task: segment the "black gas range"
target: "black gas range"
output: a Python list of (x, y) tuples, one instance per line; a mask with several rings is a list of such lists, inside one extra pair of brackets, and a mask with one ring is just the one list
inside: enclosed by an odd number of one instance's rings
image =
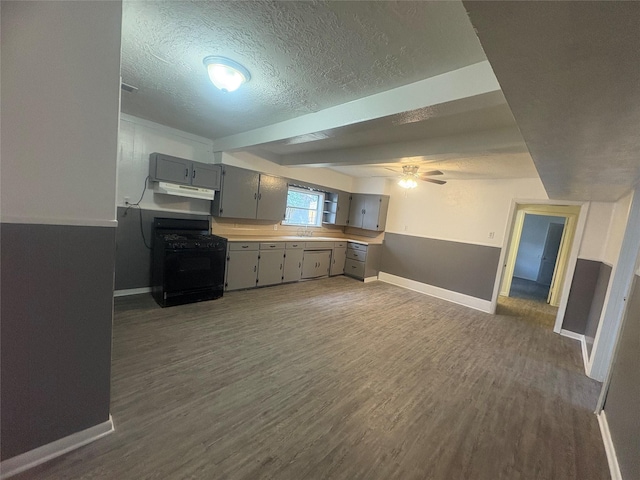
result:
[(152, 259), (152, 294), (159, 305), (163, 307), (214, 299), (223, 296), (227, 239), (209, 233), (209, 222), (205, 220), (162, 218), (155, 217), (154, 222), (154, 233)]

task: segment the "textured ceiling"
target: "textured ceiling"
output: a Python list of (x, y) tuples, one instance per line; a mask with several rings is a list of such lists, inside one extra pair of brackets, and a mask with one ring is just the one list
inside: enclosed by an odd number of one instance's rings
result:
[(464, 3), (530, 152), (541, 179), (550, 197), (560, 199), (615, 201), (631, 189), (640, 178), (640, 2), (480, 2), (470, 1)]
[(259, 149), (280, 155), (294, 155), (302, 153), (402, 142), (442, 137), (515, 126), (515, 121), (500, 91), (482, 96), (496, 98), (488, 105), (478, 97), (474, 98), (476, 104), (465, 103), (464, 108), (458, 106), (461, 102), (454, 102), (380, 118), (300, 137), (296, 137), (260, 145)]
[[(483, 52), (460, 2), (413, 2), (407, 1), (359, 2), (290, 1), (256, 2), (219, 1), (209, 2), (146, 2), (125, 0), (123, 15), (122, 80), (139, 88), (138, 92), (122, 94), (123, 112), (213, 139), (279, 122), (438, 75), (485, 60)], [(209, 81), (201, 60), (208, 55), (227, 56), (245, 65), (251, 71), (252, 81), (230, 95), (218, 92)]]

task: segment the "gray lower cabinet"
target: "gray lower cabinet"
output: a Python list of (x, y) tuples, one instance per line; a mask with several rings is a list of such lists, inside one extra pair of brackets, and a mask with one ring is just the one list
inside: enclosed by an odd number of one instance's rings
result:
[(285, 178), (263, 174), (254, 171), (226, 165), (221, 165), (222, 176), (220, 193), (216, 195), (212, 203), (212, 215), (216, 217), (237, 218), (282, 221), (285, 215), (288, 189), (288, 183)]
[(302, 274), (301, 278), (303, 279), (316, 278), (329, 275), (330, 271), (331, 254), (331, 250), (315, 250), (313, 251), (305, 251), (303, 258)]
[(279, 284), (283, 282), (283, 273), (285, 258), (284, 244), (282, 242), (281, 246), (277, 244), (275, 249), (264, 249), (262, 243), (260, 247), (258, 270), (258, 277), (257, 286), (265, 286)]
[(304, 243), (296, 242), (287, 242), (285, 254), (284, 274), (283, 283), (300, 281), (302, 274), (302, 265), (304, 253)]
[(227, 291), (251, 288), (255, 288), (258, 273), (259, 251), (259, 243), (248, 243), (230, 242), (228, 246), (225, 287)]
[(349, 242), (346, 252), (346, 258), (344, 270), (344, 274), (356, 278), (363, 280), (370, 277), (377, 277), (379, 270), (379, 264), (382, 245), (365, 245)]
[(340, 275), (344, 273), (345, 262), (346, 258), (346, 244), (341, 242), (340, 243), (336, 242), (333, 249), (331, 263), (330, 276)]

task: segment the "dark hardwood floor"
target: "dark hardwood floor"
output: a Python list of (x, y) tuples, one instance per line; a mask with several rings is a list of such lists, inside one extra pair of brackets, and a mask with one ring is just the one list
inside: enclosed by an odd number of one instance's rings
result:
[(525, 305), (511, 298), (496, 317), (380, 282), (365, 283), (339, 277), (227, 294), (217, 301), (160, 309), (147, 295), (116, 299), (113, 347), (112, 412), (116, 428), (114, 434), (13, 478), (47, 479), (343, 479), (596, 480), (610, 478), (594, 409), (600, 385), (584, 376), (579, 343), (557, 335)]

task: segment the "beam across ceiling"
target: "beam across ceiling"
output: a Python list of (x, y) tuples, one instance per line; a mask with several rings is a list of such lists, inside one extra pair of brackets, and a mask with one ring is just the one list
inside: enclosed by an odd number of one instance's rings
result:
[(497, 91), (500, 87), (491, 67), (486, 60), (460, 69), (350, 102), (296, 118), (253, 130), (217, 139), (213, 142), (214, 151), (237, 151), (263, 144), (337, 128), (388, 116)]

